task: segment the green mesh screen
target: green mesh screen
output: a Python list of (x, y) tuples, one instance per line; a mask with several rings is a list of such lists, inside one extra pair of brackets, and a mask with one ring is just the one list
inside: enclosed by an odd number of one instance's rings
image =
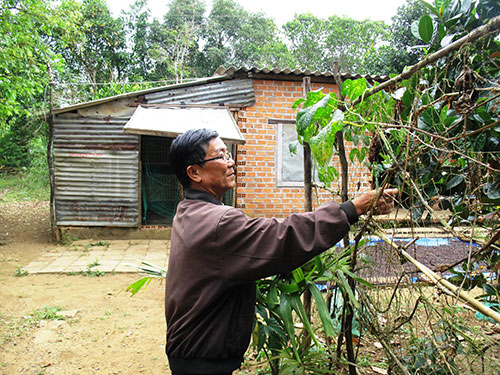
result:
[(180, 193), (178, 181), (173, 172), (168, 155), (168, 153), (172, 139), (163, 137), (143, 136), (141, 144), (142, 176), (142, 192), (143, 216), (142, 220), (144, 225), (167, 225), (171, 224), (176, 210), (177, 205), (180, 200)]
[[(173, 139), (164, 137), (146, 136), (142, 136), (141, 141), (142, 183), (142, 225), (170, 225), (176, 212), (176, 208), (181, 196), (180, 186), (174, 173), (168, 156), (171, 143)], [(223, 201), (225, 205), (233, 205), (233, 191), (229, 190), (223, 196)]]

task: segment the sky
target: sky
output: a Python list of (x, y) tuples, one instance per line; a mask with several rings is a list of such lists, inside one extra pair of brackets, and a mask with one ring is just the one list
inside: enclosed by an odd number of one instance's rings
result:
[[(262, 12), (267, 16), (273, 18), (278, 26), (279, 26), (293, 19), (294, 15), (307, 12), (311, 13), (317, 17), (325, 19), (332, 15), (344, 16), (359, 20), (369, 19), (374, 21), (381, 20), (390, 23), (392, 15), (395, 15), (398, 7), (406, 3), (406, 0), (235, 0), (246, 10), (252, 12)], [(149, 4), (152, 11), (153, 16), (161, 20), (167, 10), (169, 1), (167, 0), (149, 0)], [(129, 6), (136, 0), (106, 0), (108, 6), (115, 17), (120, 15), (121, 10), (128, 10)], [(204, 0), (208, 10), (211, 8), (212, 0)]]

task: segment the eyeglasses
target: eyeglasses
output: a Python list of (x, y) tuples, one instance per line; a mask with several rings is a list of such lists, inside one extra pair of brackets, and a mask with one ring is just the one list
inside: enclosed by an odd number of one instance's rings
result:
[(215, 157), (198, 161), (196, 162), (190, 163), (190, 165), (196, 164), (200, 164), (211, 161), (215, 160), (219, 160), (219, 159), (223, 160), (227, 162), (230, 160), (235, 160), (232, 158), (232, 154), (228, 152), (223, 155), (222, 155)]

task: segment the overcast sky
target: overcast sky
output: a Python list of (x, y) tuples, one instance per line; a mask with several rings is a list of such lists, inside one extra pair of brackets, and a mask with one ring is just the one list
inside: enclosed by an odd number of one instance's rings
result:
[[(398, 7), (406, 3), (406, 0), (235, 0), (246, 10), (252, 12), (263, 12), (265, 15), (274, 19), (278, 26), (293, 19), (294, 15), (309, 12), (318, 17), (325, 19), (332, 15), (345, 16), (359, 20), (369, 19), (374, 20), (380, 20), (390, 23), (391, 16), (395, 15)], [(166, 12), (170, 1), (166, 0), (149, 0), (149, 4), (154, 17), (161, 19)], [(109, 7), (115, 17), (119, 15), (122, 10), (128, 10), (129, 6), (136, 0), (106, 0)], [(212, 0), (204, 0), (207, 7), (207, 11), (211, 9)]]

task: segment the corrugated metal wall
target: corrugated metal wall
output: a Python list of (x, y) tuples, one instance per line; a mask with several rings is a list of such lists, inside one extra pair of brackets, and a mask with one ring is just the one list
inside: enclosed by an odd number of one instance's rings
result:
[(99, 117), (87, 118), (65, 118), (59, 115), (54, 122), (54, 156), (55, 180), (56, 224), (62, 226), (137, 226), (139, 222), (139, 136), (122, 133), (128, 118)]
[[(105, 226), (132, 227), (140, 225), (139, 212), (140, 203), (139, 192), (139, 136), (123, 133), (123, 127), (130, 117), (97, 116), (89, 117), (78, 116), (74, 113), (62, 113), (55, 117), (54, 128), (55, 201), (56, 205), (56, 224), (60, 226)], [(144, 95), (146, 104), (212, 104), (237, 105), (244, 107), (253, 105), (255, 101), (251, 78), (211, 82), (201, 85), (178, 87)], [(78, 109), (79, 113), (100, 113), (99, 106), (90, 104)], [(112, 110), (114, 102), (106, 103), (106, 111)]]

